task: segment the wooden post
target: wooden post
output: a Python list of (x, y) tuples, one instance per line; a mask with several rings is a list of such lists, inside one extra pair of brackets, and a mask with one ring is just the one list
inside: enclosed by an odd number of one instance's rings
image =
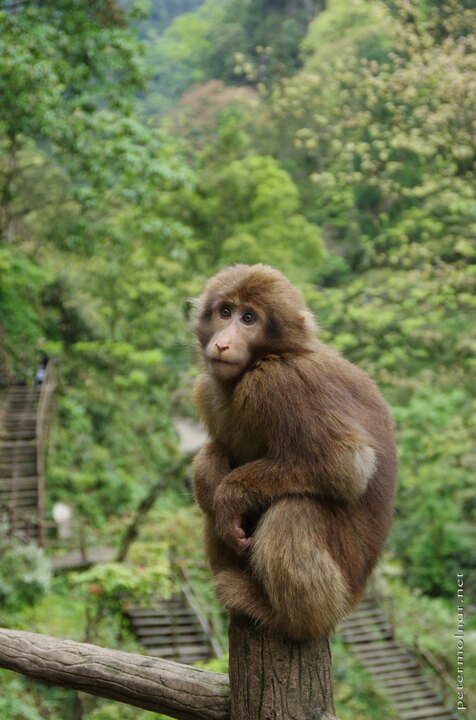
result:
[(253, 626), (244, 616), (232, 616), (230, 627), (230, 652), (229, 675), (231, 695), (231, 707), (230, 720), (327, 720), (336, 720), (334, 713), (331, 657), (328, 638), (304, 642), (290, 641)]

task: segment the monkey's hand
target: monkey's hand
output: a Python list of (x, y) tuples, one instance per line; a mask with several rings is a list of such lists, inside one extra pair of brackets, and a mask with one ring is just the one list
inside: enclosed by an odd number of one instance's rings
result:
[(233, 470), (216, 489), (213, 502), (213, 515), (217, 534), (229, 545), (238, 552), (245, 550), (250, 545), (251, 539), (246, 529), (247, 524), (246, 517), (255, 513), (262, 505), (262, 498), (260, 499), (253, 489), (238, 481), (232, 481), (238, 470)]
[(209, 514), (213, 512), (213, 500), (215, 492), (217, 488), (223, 479), (231, 470), (229, 461), (221, 445), (216, 441), (211, 441), (204, 445), (199, 451), (195, 457), (192, 466), (192, 477), (195, 499), (203, 511)]
[(230, 540), (231, 538), (234, 548), (239, 555), (248, 549), (252, 541), (251, 537), (247, 537), (246, 532), (243, 526), (243, 519), (241, 516), (237, 516), (232, 519)]

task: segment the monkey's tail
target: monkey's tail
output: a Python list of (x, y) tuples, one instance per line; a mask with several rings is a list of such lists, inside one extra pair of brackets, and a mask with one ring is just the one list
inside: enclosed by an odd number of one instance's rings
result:
[(227, 569), (218, 572), (215, 578), (218, 598), (227, 609), (246, 615), (256, 622), (294, 639), (301, 640), (329, 635), (351, 608), (351, 595), (348, 584), (339, 565), (332, 559), (323, 539), (323, 524), (319, 507), (311, 503), (308, 498), (282, 498), (268, 509), (261, 519), (254, 534), (251, 552), (251, 571)]
[(319, 506), (310, 502), (309, 498), (292, 497), (281, 499), (270, 507), (263, 516), (255, 533), (252, 551), (252, 574), (260, 580), (272, 611), (272, 624), (293, 638), (302, 639), (329, 635), (350, 609), (350, 592), (348, 583), (340, 567), (331, 556), (325, 544), (324, 524)]

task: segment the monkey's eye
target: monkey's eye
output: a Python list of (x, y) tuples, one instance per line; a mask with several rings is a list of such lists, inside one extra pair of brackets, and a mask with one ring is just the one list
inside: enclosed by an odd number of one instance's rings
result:
[(219, 313), (220, 317), (225, 318), (230, 318), (232, 314), (232, 311), (230, 306), (226, 305), (220, 308)]
[(249, 325), (254, 323), (256, 320), (256, 315), (252, 311), (248, 311), (242, 314), (241, 318), (242, 322)]

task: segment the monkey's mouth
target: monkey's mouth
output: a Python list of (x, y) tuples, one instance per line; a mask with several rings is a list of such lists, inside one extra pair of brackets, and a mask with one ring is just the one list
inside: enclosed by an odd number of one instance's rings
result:
[(222, 365), (227, 365), (237, 367), (241, 366), (239, 365), (241, 364), (235, 361), (231, 361), (218, 358), (210, 358), (210, 359), (212, 363), (216, 363)]

